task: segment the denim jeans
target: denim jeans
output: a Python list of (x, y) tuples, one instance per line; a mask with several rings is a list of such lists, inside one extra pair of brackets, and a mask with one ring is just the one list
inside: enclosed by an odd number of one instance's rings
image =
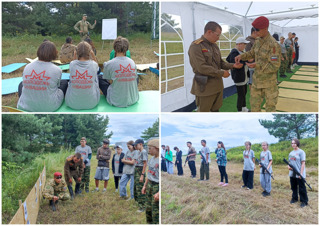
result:
[(129, 180), (131, 180), (130, 183), (130, 194), (131, 198), (134, 198), (134, 174), (123, 174), (120, 181), (120, 196), (122, 197), (126, 197), (127, 195), (127, 191), (126, 187)]

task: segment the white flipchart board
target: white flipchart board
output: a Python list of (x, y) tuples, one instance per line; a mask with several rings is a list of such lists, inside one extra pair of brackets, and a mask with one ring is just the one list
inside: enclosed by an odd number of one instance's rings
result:
[(117, 18), (112, 18), (114, 19), (103, 19), (102, 22), (102, 40), (113, 40), (117, 38)]

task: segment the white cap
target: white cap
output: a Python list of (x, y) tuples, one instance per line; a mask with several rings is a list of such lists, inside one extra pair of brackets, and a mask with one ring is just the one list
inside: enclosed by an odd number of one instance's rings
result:
[(236, 44), (245, 43), (246, 44), (250, 42), (244, 39), (246, 38), (242, 37), (240, 37), (236, 39)]

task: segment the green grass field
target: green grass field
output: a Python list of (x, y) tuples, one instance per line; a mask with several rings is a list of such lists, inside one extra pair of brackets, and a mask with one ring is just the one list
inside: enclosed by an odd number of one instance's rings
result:
[[(39, 46), (45, 38), (55, 43), (57, 50), (60, 51), (61, 47), (65, 42), (66, 37), (58, 36), (25, 35), (16, 37), (6, 36), (2, 36), (2, 64), (3, 66), (14, 63), (30, 63), (24, 58), (29, 58), (33, 59), (37, 57), (36, 53)], [(151, 40), (150, 37), (151, 37), (150, 33), (138, 33), (126, 37), (130, 43), (129, 49), (130, 49), (132, 59), (134, 60), (136, 64), (142, 64), (155, 63), (159, 62), (159, 57), (154, 54), (154, 51), (159, 53), (159, 40)], [(101, 39), (101, 35), (90, 36), (96, 48), (97, 52), (97, 59), (100, 65), (109, 60), (109, 55), (113, 48), (112, 43), (114, 41), (107, 40), (103, 42)], [(148, 90), (159, 90), (159, 77), (148, 70), (144, 72), (146, 76), (140, 76), (139, 86), (138, 84), (139, 91)], [(2, 96), (2, 105), (7, 106), (16, 107), (19, 98), (17, 93)], [(24, 67), (23, 67), (9, 74), (2, 73), (2, 79), (21, 77), (23, 72)], [(80, 41), (80, 36), (74, 36), (74, 40), (73, 42), (76, 46)]]

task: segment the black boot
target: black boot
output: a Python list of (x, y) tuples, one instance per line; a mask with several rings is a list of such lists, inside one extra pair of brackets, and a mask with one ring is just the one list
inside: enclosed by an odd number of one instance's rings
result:
[(53, 200), (50, 200), (50, 204), (49, 204), (54, 212), (55, 210), (56, 212), (56, 208)]
[(80, 190), (80, 186), (81, 184), (80, 183), (76, 183), (75, 190), (75, 195), (79, 195), (81, 193)]
[(69, 185), (68, 188), (71, 198), (72, 201), (74, 198), (73, 190), (71, 185)]

